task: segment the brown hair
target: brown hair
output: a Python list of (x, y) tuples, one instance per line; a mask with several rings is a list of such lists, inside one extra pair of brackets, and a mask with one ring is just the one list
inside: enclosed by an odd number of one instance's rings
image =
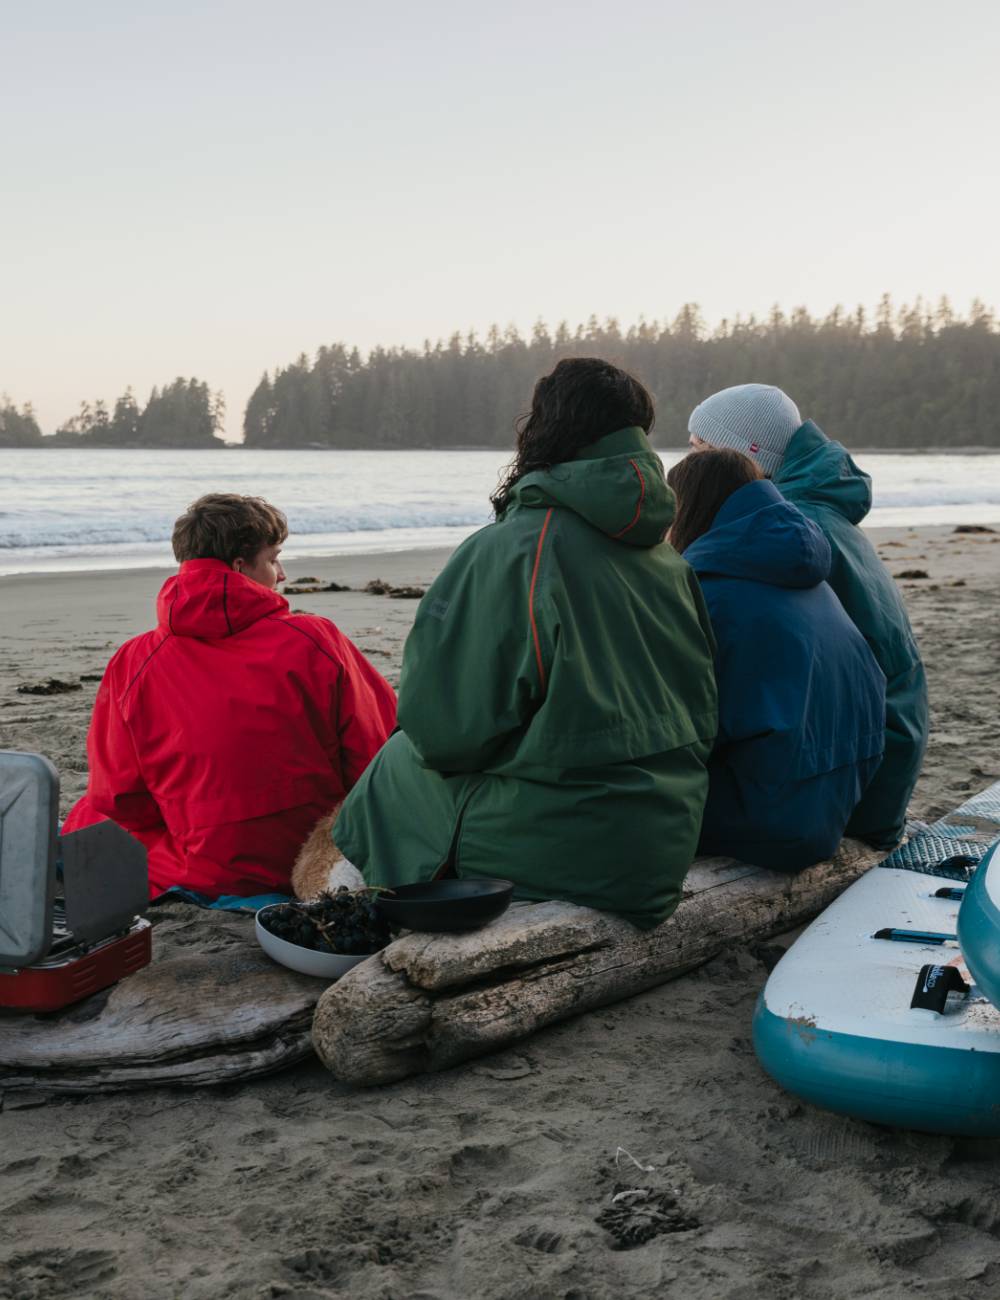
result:
[(717, 514), (729, 497), (741, 487), (765, 477), (757, 464), (742, 453), (731, 449), (712, 449), (690, 453), (667, 473), (667, 481), (677, 497), (677, 511), (667, 539), (678, 552), (682, 553), (711, 528)]
[(264, 547), (280, 545), (288, 536), (287, 520), (282, 512), (261, 498), (223, 493), (205, 495), (193, 503), (175, 523), (172, 536), (173, 551), (178, 562), (196, 559), (218, 559), (231, 566), (238, 557), (250, 563)]
[(526, 473), (574, 459), (581, 449), (607, 435), (632, 426), (640, 427), (648, 434), (653, 426), (655, 416), (653, 399), (641, 382), (625, 370), (599, 358), (567, 358), (560, 361), (551, 372), (538, 380), (533, 391), (531, 411), (517, 420), (516, 457), (505, 470), (491, 501), (497, 516), (505, 510), (513, 487)]

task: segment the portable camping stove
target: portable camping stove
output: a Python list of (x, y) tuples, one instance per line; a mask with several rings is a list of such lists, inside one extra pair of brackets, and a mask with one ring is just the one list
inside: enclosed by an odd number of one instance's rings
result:
[[(138, 915), (149, 904), (145, 847), (113, 822), (106, 821), (60, 837), (57, 833), (59, 778), (54, 766), (40, 755), (0, 751), (0, 1008), (36, 1012), (56, 1010), (84, 998), (148, 964), (151, 957), (151, 926)], [(62, 895), (57, 899), (57, 857), (62, 856)]]

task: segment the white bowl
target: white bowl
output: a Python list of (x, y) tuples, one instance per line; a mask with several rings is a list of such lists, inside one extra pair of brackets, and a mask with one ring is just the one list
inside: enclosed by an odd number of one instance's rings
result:
[(283, 904), (272, 904), (259, 910), (255, 916), (255, 930), (258, 941), (266, 953), (274, 960), (292, 970), (332, 982), (337, 980), (349, 970), (367, 959), (372, 954), (348, 955), (323, 953), (294, 944), (273, 934), (261, 923), (261, 916), (272, 908)]

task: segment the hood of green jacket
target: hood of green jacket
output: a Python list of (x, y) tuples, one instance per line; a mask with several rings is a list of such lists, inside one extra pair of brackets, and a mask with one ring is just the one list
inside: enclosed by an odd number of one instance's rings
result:
[(525, 475), (511, 490), (511, 506), (545, 508), (555, 505), (568, 508), (611, 539), (639, 547), (652, 547), (662, 542), (675, 514), (675, 498), (665, 479), (662, 463), (651, 447), (647, 436), (640, 428), (634, 427), (617, 431), (585, 447), (574, 460)]
[(784, 496), (798, 505), (807, 502), (824, 506), (839, 513), (851, 523), (858, 524), (868, 513), (872, 505), (871, 479), (856, 464), (841, 444), (827, 437), (815, 423), (807, 420), (792, 437), (781, 466), (772, 480)]

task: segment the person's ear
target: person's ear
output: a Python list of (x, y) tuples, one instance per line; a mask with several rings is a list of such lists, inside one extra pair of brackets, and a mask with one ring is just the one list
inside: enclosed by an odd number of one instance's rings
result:
[(233, 560), (232, 565), (233, 570), (239, 573), (243, 572), (245, 565), (245, 563), (242, 557), (238, 557)]

